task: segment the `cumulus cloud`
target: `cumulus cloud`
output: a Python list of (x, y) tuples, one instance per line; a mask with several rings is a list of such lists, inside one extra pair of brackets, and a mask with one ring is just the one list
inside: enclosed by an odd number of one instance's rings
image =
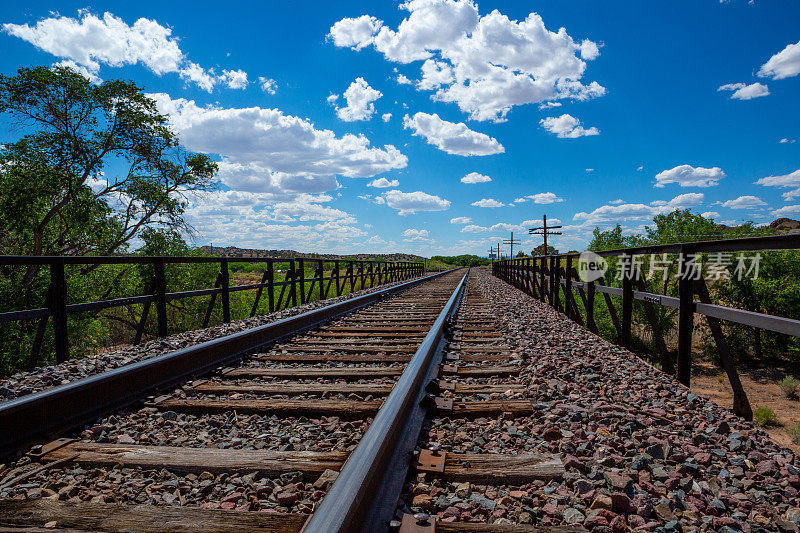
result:
[(27, 41), (40, 50), (69, 61), (75, 70), (96, 78), (102, 65), (113, 67), (140, 64), (155, 74), (177, 73), (183, 79), (194, 83), (203, 90), (211, 92), (218, 83), (235, 89), (244, 88), (247, 84), (246, 73), (240, 70), (225, 70), (218, 76), (213, 69), (206, 69), (186, 58), (170, 28), (161, 25), (155, 20), (140, 18), (131, 25), (109, 12), (105, 12), (102, 18), (85, 10), (80, 10), (77, 18), (54, 15), (40, 20), (34, 25), (5, 23), (2, 27), (4, 32)]
[(396, 81), (398, 84), (405, 85), (410, 85), (414, 83), (408, 78), (408, 77), (401, 73), (396, 77)]
[(404, 241), (408, 242), (419, 241), (423, 241), (432, 242), (432, 239), (429, 239), (429, 231), (424, 229), (414, 229), (410, 228), (403, 231), (402, 236), (404, 237)]
[(393, 113), (384, 113), (386, 114), (382, 114), (381, 119), (382, 117), (383, 122), (387, 123), (388, 122), (391, 120), (392, 114)]
[(708, 219), (716, 219), (720, 218), (721, 214), (715, 211), (709, 211), (707, 212), (701, 213), (701, 216)]
[(490, 177), (476, 172), (471, 172), (460, 179), (461, 182), (467, 184), (471, 184), (491, 182), (492, 180)]
[(491, 198), (487, 199), (482, 199), (471, 204), (473, 206), (485, 208), (494, 208), (501, 207), (505, 206), (505, 204), (494, 199)]
[(770, 176), (759, 179), (754, 183), (765, 186), (792, 189), (782, 194), (784, 199), (789, 200), (800, 196), (800, 169), (786, 175)]
[(599, 135), (600, 131), (595, 127), (585, 128), (581, 125), (580, 120), (568, 114), (563, 114), (558, 117), (547, 117), (540, 120), (540, 125), (551, 133), (555, 134), (560, 138), (578, 138), (584, 136), (590, 136)]
[(740, 196), (738, 198), (726, 201), (719, 205), (733, 209), (751, 209), (766, 205), (761, 199), (755, 196)]
[(748, 100), (769, 95), (770, 93), (767, 85), (756, 82), (749, 85), (742, 83), (726, 84), (719, 87), (717, 91), (734, 91), (730, 99)]
[(472, 221), (470, 217), (455, 217), (450, 219), (450, 223), (453, 224), (468, 224)]
[(383, 188), (395, 187), (399, 186), (399, 180), (393, 179), (395, 180), (389, 180), (384, 177), (375, 179), (367, 184), (368, 187)]
[(592, 225), (604, 223), (614, 223), (633, 220), (651, 220), (655, 215), (669, 213), (675, 210), (700, 205), (704, 197), (703, 193), (689, 193), (680, 195), (668, 201), (654, 201), (650, 205), (638, 203), (625, 203), (614, 205), (604, 205), (590, 212), (579, 212), (572, 216), (574, 220), (583, 221), (585, 225)]
[(538, 193), (531, 195), (527, 195), (523, 197), (514, 200), (515, 203), (523, 203), (528, 201), (532, 201), (537, 204), (548, 204), (560, 202), (564, 202), (564, 199), (559, 197), (554, 193), (550, 192), (543, 193)]
[(197, 105), (193, 100), (175, 99), (164, 93), (150, 94), (160, 111), (170, 116), (170, 123), (186, 147), (192, 151), (221, 155), (219, 178), (231, 188), (259, 192), (321, 192), (338, 189), (337, 176), (370, 178), (387, 171), (405, 167), (408, 158), (393, 146), (373, 147), (364, 135), (348, 134), (338, 138), (331, 130), (318, 129), (308, 120), (285, 114), (281, 110), (256, 107), (230, 108)]
[(450, 201), (441, 198), (437, 196), (418, 191), (407, 193), (397, 190), (392, 190), (384, 193), (382, 197), (385, 198), (385, 203), (390, 207), (399, 211), (399, 215), (403, 216), (422, 211), (440, 211), (449, 209), (450, 205)]
[(795, 139), (783, 138), (779, 141), (780, 144), (795, 143), (796, 141)]
[(786, 217), (795, 215), (800, 214), (800, 205), (788, 205), (790, 206), (785, 206), (772, 211), (771, 214), (777, 217)]
[(488, 232), (490, 228), (471, 224), (463, 227), (460, 231), (466, 233), (479, 233)]
[(585, 74), (586, 62), (599, 57), (598, 45), (587, 39), (577, 43), (562, 27), (556, 33), (547, 29), (540, 15), (531, 12), (523, 21), (512, 20), (497, 10), (481, 17), (476, 3), (471, 0), (411, 0), (398, 6), (410, 13), (394, 30), (373, 17), (343, 18), (331, 27), (329, 35), (335, 45), (359, 50), (371, 45), (389, 61), (403, 64), (422, 61), (419, 89), (433, 91), (432, 100), (454, 103), (472, 119), (502, 121), (513, 106), (565, 99), (585, 100), (604, 95), (606, 90), (594, 81), (586, 85), (581, 80)]
[(760, 68), (758, 74), (761, 77), (769, 77), (776, 80), (797, 76), (800, 72), (800, 41), (797, 43), (788, 45), (781, 51), (774, 55), (764, 64)]
[[(382, 97), (382, 93), (372, 87), (361, 77), (357, 77), (345, 91), (343, 95), (348, 105), (337, 109), (337, 115), (341, 120), (349, 122), (356, 121), (370, 120), (375, 112), (375, 108), (373, 102)], [(338, 96), (332, 99), (329, 95), (328, 100), (329, 104), (335, 102)]]
[(262, 76), (258, 78), (259, 88), (264, 92), (270, 94), (275, 94), (277, 89), (277, 82), (273, 79), (267, 78)]
[(486, 156), (505, 152), (505, 148), (495, 139), (485, 134), (473, 131), (463, 123), (454, 123), (442, 119), (436, 114), (430, 114), (418, 112), (412, 117), (405, 115), (403, 119), (404, 129), (411, 129), (413, 133), (426, 139), (428, 143), (450, 154), (465, 156)]
[(666, 184), (675, 183), (683, 187), (698, 187), (705, 188), (718, 185), (720, 180), (726, 176), (722, 169), (718, 167), (707, 168), (701, 167), (695, 167), (685, 164), (661, 172), (655, 176), (656, 182), (654, 186), (658, 188), (663, 188)]

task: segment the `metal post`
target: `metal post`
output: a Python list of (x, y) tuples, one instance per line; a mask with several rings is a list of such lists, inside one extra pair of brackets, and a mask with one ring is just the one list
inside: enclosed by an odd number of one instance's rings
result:
[(622, 270), (622, 306), (621, 329), (619, 333), (619, 344), (627, 348), (631, 348), (631, 332), (633, 316), (632, 317), (633, 303), (633, 295), (632, 278), (634, 274), (633, 268), (632, 264)]
[(267, 279), (268, 287), (268, 294), (269, 312), (271, 313), (275, 311), (274, 292), (274, 263), (273, 259), (268, 259), (268, 275)]
[(166, 282), (165, 277), (164, 262), (163, 258), (156, 258), (154, 262), (155, 284), (155, 299), (157, 316), (158, 332), (158, 337), (164, 337), (168, 335), (167, 328), (166, 301)]
[(298, 271), (300, 302), (302, 304), (306, 303), (305, 284), (305, 266), (304, 259), (300, 258), (298, 260)]
[(230, 311), (230, 293), (229, 288), (230, 282), (229, 278), (228, 261), (227, 259), (222, 259), (220, 263), (220, 270), (221, 290), (222, 304), (223, 322), (228, 324), (231, 320)]
[(69, 360), (69, 343), (67, 321), (67, 289), (64, 268), (64, 260), (52, 262), (50, 268), (51, 286), (53, 291), (51, 301), (51, 311), (53, 318), (54, 344), (56, 355), (56, 362), (61, 363)]
[(690, 385), (692, 339), (694, 318), (693, 281), (686, 267), (687, 259), (686, 251), (681, 246), (679, 276), (679, 312), (678, 335), (677, 374), (678, 380), (686, 386)]
[(572, 267), (572, 257), (568, 255), (566, 258), (565, 279), (565, 308), (567, 317), (574, 320), (572, 302), (573, 297), (572, 292), (572, 281), (571, 277)]
[(597, 333), (597, 329), (594, 318), (595, 282), (590, 280), (587, 284), (586, 316), (586, 322), (587, 326), (592, 332)]

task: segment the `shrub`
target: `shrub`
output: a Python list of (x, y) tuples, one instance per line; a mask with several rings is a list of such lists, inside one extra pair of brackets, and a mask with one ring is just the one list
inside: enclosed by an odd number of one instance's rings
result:
[(798, 389), (800, 386), (800, 381), (790, 376), (787, 376), (778, 382), (778, 384), (783, 394), (788, 398), (793, 400), (798, 398)]
[(796, 444), (800, 444), (800, 423), (796, 423), (786, 431), (792, 439), (792, 442)]
[(754, 417), (757, 424), (761, 426), (765, 426), (776, 425), (777, 421), (777, 417), (772, 409), (766, 407), (762, 407), (757, 409), (754, 413)]

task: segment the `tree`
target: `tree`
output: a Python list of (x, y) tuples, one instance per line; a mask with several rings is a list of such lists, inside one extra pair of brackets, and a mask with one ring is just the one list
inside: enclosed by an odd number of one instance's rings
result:
[(547, 255), (551, 255), (558, 254), (558, 250), (554, 247), (549, 245), (548, 244), (546, 252), (543, 243), (532, 250), (531, 255), (534, 256)]
[[(208, 156), (184, 151), (167, 125), (167, 118), (156, 110), (155, 102), (130, 81), (112, 80), (96, 85), (67, 67), (20, 69), (15, 77), (0, 76), (0, 111), (25, 133), (18, 141), (3, 143), (0, 158), (0, 252), (27, 255), (105, 255), (120, 251), (148, 225), (174, 230), (191, 230), (183, 216), (189, 194), (210, 189), (217, 166)], [(24, 279), (29, 283), (32, 277), (30, 270)]]
[[(174, 246), (176, 233), (192, 232), (183, 215), (190, 195), (212, 189), (217, 165), (208, 156), (185, 151), (152, 100), (130, 81), (110, 80), (96, 86), (69, 68), (21, 68), (14, 77), (0, 75), (0, 111), (18, 134), (17, 138), (0, 141), (0, 255), (108, 255), (127, 251), (131, 240), (144, 235), (153, 246)], [(123, 291), (141, 283), (131, 269), (114, 266), (95, 269), (66, 268), (69, 303), (104, 299), (115, 295), (130, 296)], [(24, 268), (0, 267), (0, 311), (42, 307), (49, 280), (47, 271), (36, 265)], [(33, 320), (0, 324), (0, 373), (41, 362), (27, 357), (37, 325)], [(95, 313), (80, 313), (68, 317), (73, 353), (89, 350), (107, 335), (107, 329)], [(46, 359), (51, 339), (47, 332), (43, 354)], [(155, 233), (164, 232), (164, 239), (156, 238)]]

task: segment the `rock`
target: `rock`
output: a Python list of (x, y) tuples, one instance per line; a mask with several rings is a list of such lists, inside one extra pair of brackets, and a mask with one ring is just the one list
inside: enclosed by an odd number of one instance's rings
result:
[(653, 510), (655, 514), (660, 520), (664, 522), (668, 522), (674, 520), (675, 516), (671, 509), (664, 503), (660, 503), (655, 506)]
[(545, 431), (542, 435), (543, 439), (549, 442), (560, 440), (562, 437), (562, 433), (560, 429), (555, 427), (551, 427)]
[(611, 496), (612, 506), (612, 510), (618, 513), (627, 514), (635, 512), (635, 508), (632, 504), (631, 499), (625, 494), (621, 492), (614, 492)]
[(313, 486), (318, 489), (323, 490), (329, 490), (334, 481), (338, 478), (339, 472), (331, 469), (325, 469), (319, 477), (314, 483)]
[(604, 494), (598, 494), (595, 499), (591, 504), (590, 509), (604, 509), (611, 510), (613, 505), (611, 497)]
[(471, 493), (470, 482), (465, 482), (460, 484), (456, 488), (455, 493), (458, 497), (462, 499), (468, 499)]
[(426, 507), (430, 505), (432, 501), (432, 497), (428, 494), (419, 494), (414, 496), (412, 500), (412, 506), (417, 507)]
[(290, 507), (300, 499), (300, 494), (293, 492), (281, 492), (276, 495), (276, 498), (279, 504), (286, 507)]
[(571, 507), (565, 509), (563, 515), (563, 519), (565, 523), (570, 524), (581, 524), (585, 519), (585, 515), (576, 509)]
[(665, 458), (664, 447), (660, 444), (655, 444), (645, 449), (645, 453), (651, 457), (656, 460), (662, 460)]
[(474, 493), (470, 495), (469, 499), (482, 507), (491, 511), (493, 511), (496, 505), (495, 501), (478, 494)]
[(122, 434), (117, 437), (117, 443), (120, 444), (133, 444), (136, 442), (135, 441), (130, 435), (126, 434)]

